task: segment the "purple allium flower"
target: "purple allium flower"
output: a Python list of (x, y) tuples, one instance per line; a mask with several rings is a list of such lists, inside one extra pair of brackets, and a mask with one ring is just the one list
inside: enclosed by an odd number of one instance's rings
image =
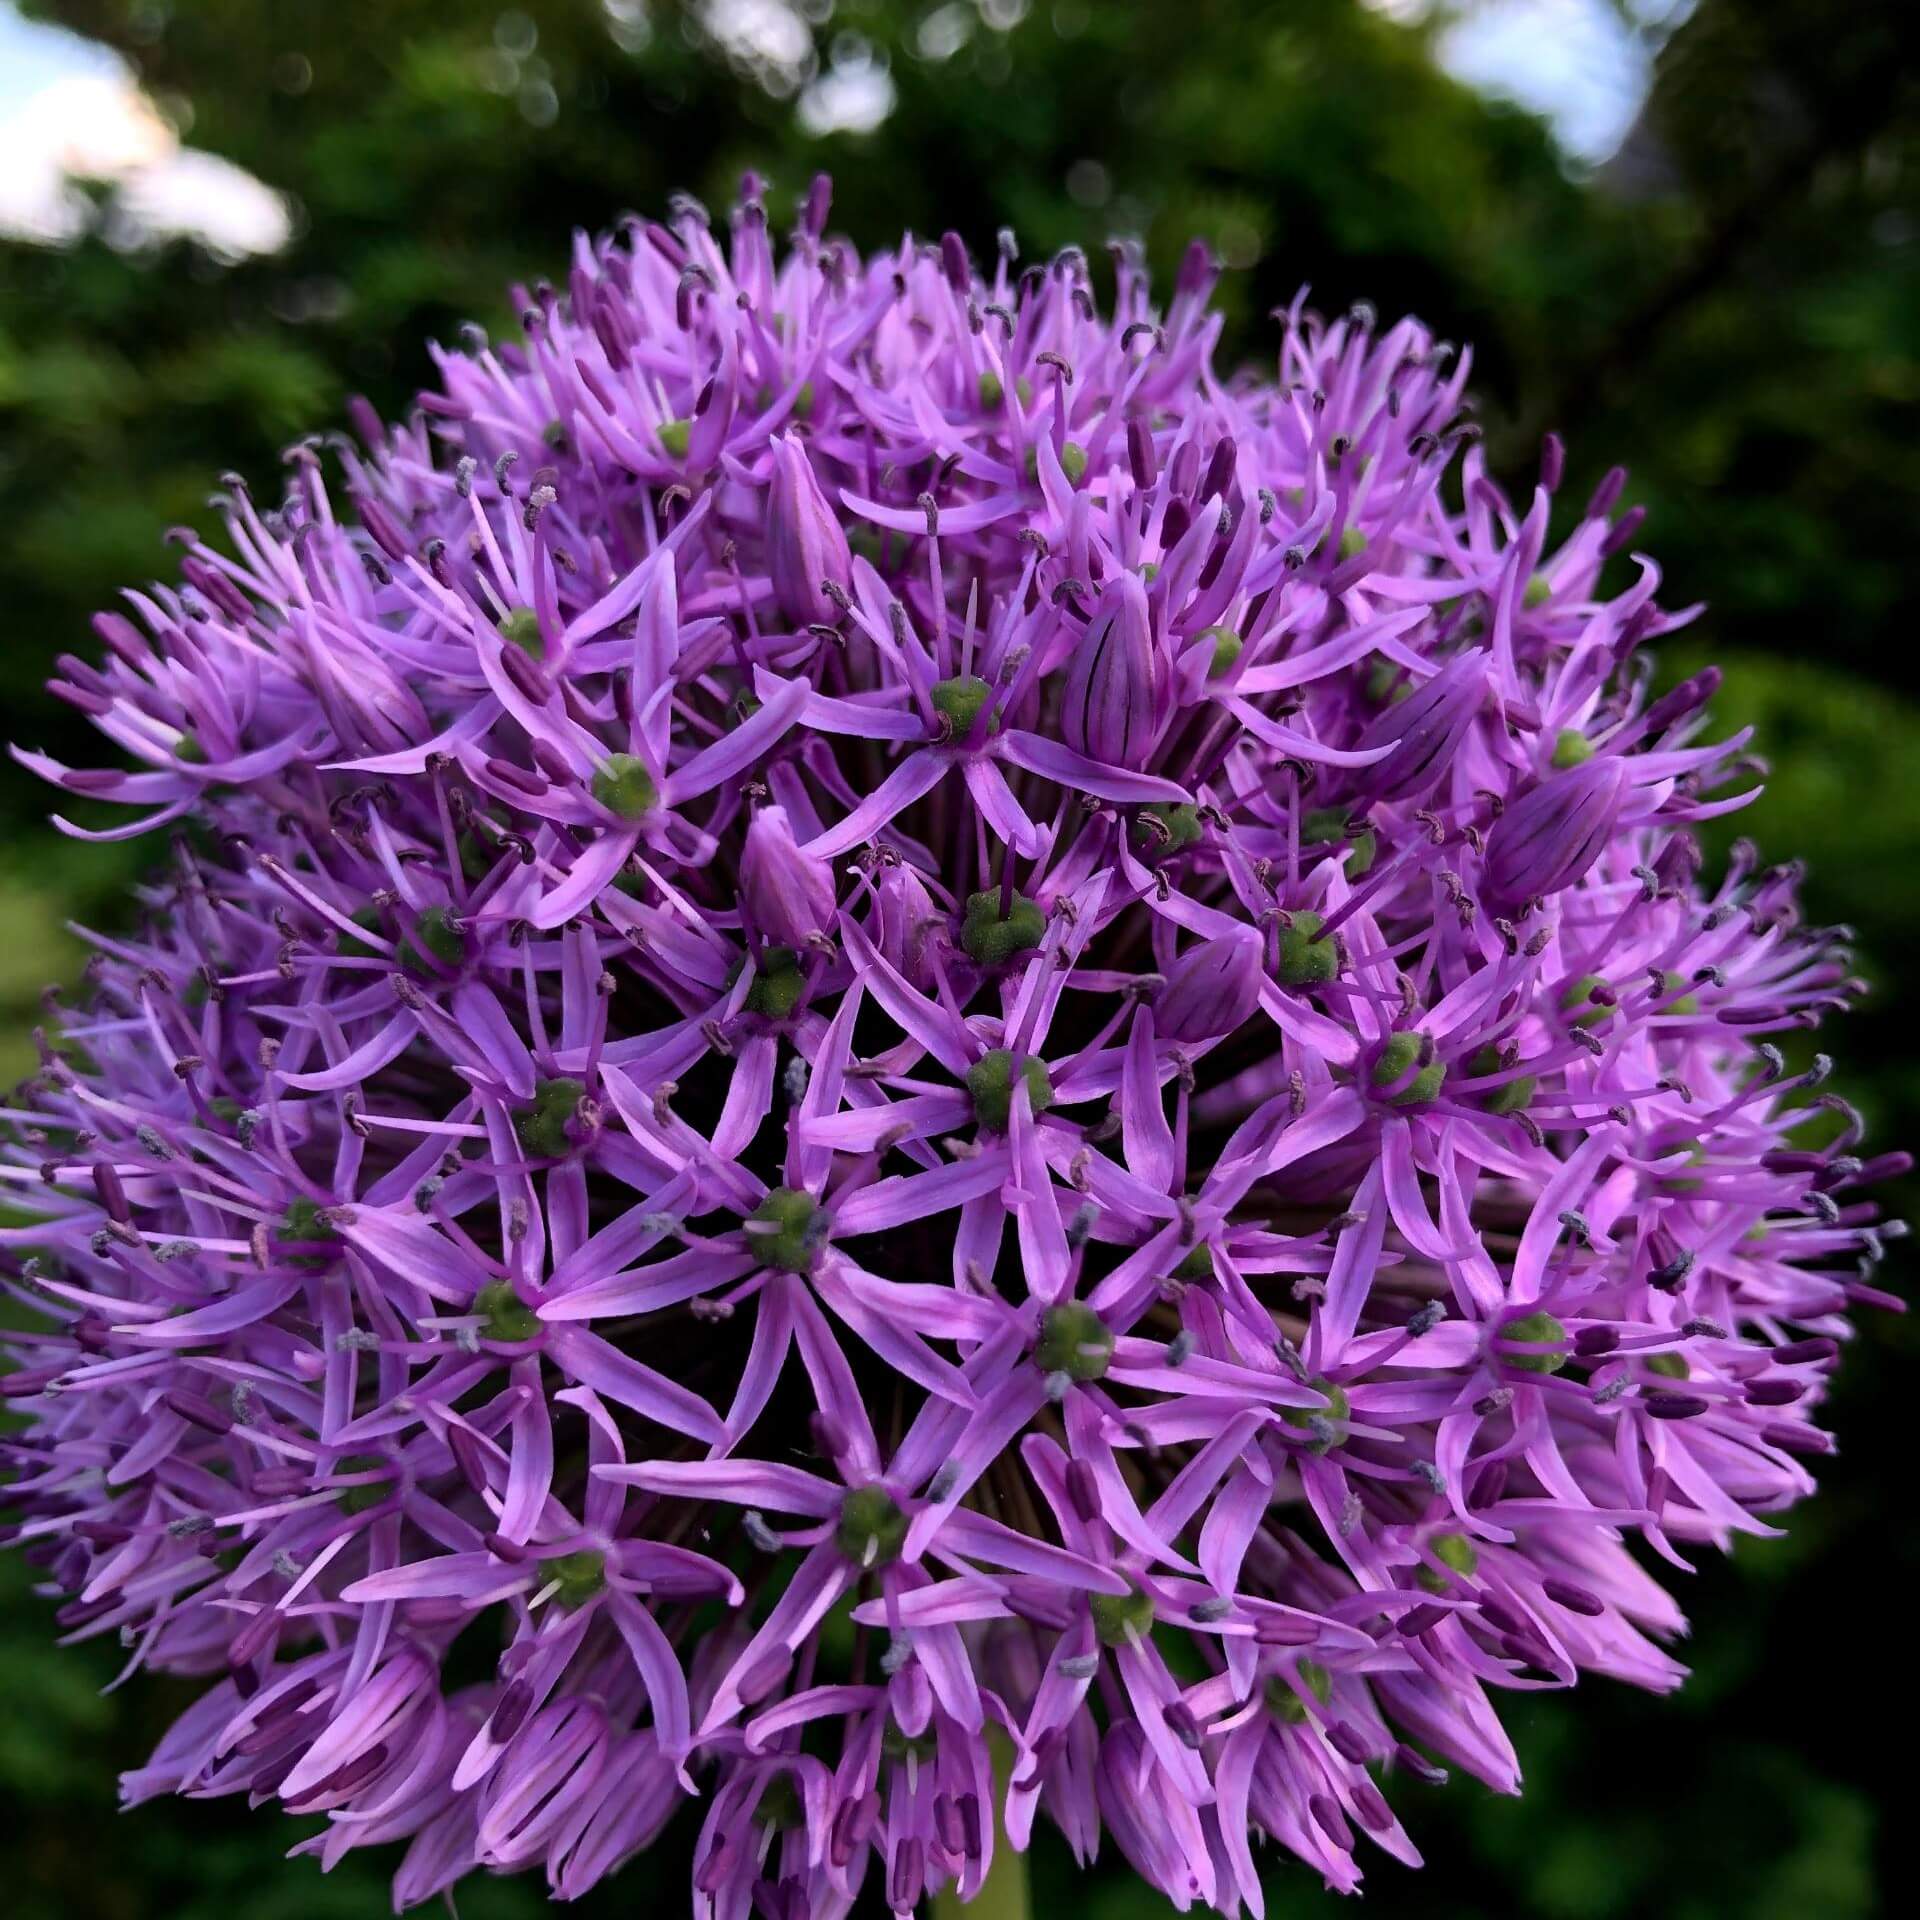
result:
[(1257, 1847), (1275, 1842), (1350, 1890), (1367, 1847), (1418, 1859), (1371, 1768), (1519, 1785), (1494, 1698), (1596, 1672), (1668, 1690), (1682, 1617), (1652, 1570), (1774, 1523), (1830, 1444), (1813, 1417), (1881, 1243), (1852, 1111), (1798, 1145), (1824, 1063), (1793, 1072), (1775, 1045), (1853, 995), (1840, 938), (1799, 924), (1793, 876), (1742, 848), (1711, 885), (1690, 828), (1752, 797), (1741, 740), (1703, 743), (1704, 676), (1650, 705), (1642, 644), (1677, 626), (1614, 522), (1615, 483), (1546, 550), (1557, 441), (1531, 496), (1510, 502), (1457, 426), (1468, 370), (1415, 323), (1286, 314), (1275, 383), (1217, 377), (1206, 254), (1190, 253), (1164, 317), (1130, 257), (1103, 319), (1079, 255), (979, 278), (956, 236), (867, 261), (825, 235), (823, 185), (778, 260), (755, 187), (717, 236), (696, 208), (576, 247), (568, 284), (521, 295), (522, 335), (454, 355), (404, 424), (297, 448), (277, 507), (228, 482), (221, 546), (187, 538), (181, 578), (99, 618), (105, 665), (64, 660), (55, 691), (97, 719), (122, 765), (95, 772), (19, 757), (69, 792), (138, 809), (110, 838), (182, 823), (137, 935), (98, 938), (85, 1003), (56, 1017), (6, 1119), (9, 1288), (44, 1324), (14, 1336), (13, 1530), (65, 1600), (61, 1624), (205, 1686), (126, 1795), (244, 1793), (328, 1818), (310, 1852), (405, 1840), (395, 1899), (423, 1902), (470, 1871), (541, 1867), (562, 1897), (593, 1885), (696, 1800), (692, 1911), (703, 1920), (844, 1915), (863, 1884), (903, 1914), (1051, 1819), (1084, 1857), (1103, 1833), (1176, 1904), (1261, 1911)]

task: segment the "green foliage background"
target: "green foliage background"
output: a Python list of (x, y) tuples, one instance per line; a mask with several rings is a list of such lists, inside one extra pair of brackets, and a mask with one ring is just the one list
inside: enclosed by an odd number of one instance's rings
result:
[[(1756, 723), (1776, 777), (1739, 829), (1810, 862), (1809, 911), (1854, 925), (1875, 997), (1831, 1044), (1880, 1141), (1920, 1143), (1912, 1035), (1920, 973), (1920, 666), (1911, 644), (1920, 471), (1920, 9), (1895, 0), (1701, 0), (1659, 57), (1651, 100), (1622, 154), (1595, 178), (1572, 176), (1538, 123), (1465, 92), (1433, 65), (1430, 37), (1348, 0), (808, 0), (820, 63), (853, 56), (852, 33), (889, 66), (898, 102), (875, 133), (808, 137), (792, 107), (704, 31), (705, 8), (665, 0), (37, 0), (25, 9), (115, 44), (192, 137), (293, 196), (299, 231), (282, 256), (225, 267), (184, 242), (152, 253), (0, 246), (0, 700), (12, 738), (85, 757), (80, 724), (39, 689), (57, 651), (88, 651), (87, 614), (164, 565), (162, 530), (200, 519), (215, 475), (235, 468), (269, 491), (285, 442), (336, 421), (352, 391), (398, 410), (426, 374), (425, 340), (506, 319), (505, 284), (563, 267), (567, 234), (687, 188), (720, 207), (747, 165), (768, 175), (777, 212), (820, 166), (836, 173), (835, 222), (867, 244), (957, 226), (981, 253), (1008, 223), (1030, 254), (1139, 231), (1164, 275), (1194, 232), (1223, 252), (1235, 354), (1268, 353), (1267, 311), (1308, 279), (1324, 301), (1414, 310), (1477, 349), (1477, 383), (1496, 464), (1523, 474), (1544, 426), (1572, 438), (1571, 494), (1626, 459), (1675, 603), (1713, 603), (1669, 671), (1725, 664), (1724, 724)], [(1694, 1682), (1666, 1704), (1593, 1683), (1575, 1699), (1512, 1696), (1528, 1794), (1501, 1802), (1470, 1784), (1408, 1793), (1428, 1872), (1371, 1871), (1367, 1909), (1385, 1916), (1847, 1920), (1906, 1907), (1914, 1466), (1902, 1396), (1920, 1352), (1904, 1322), (1871, 1320), (1832, 1409), (1843, 1448), (1821, 1501), (1692, 1583)], [(319, 1920), (384, 1912), (386, 1862), (352, 1858), (330, 1878), (279, 1857), (294, 1828), (222, 1803), (111, 1813), (114, 1773), (140, 1759), (183, 1696), (149, 1676), (103, 1697), (116, 1655), (99, 1645), (54, 1655), (50, 1612), (11, 1557), (0, 1563), (0, 1872), (9, 1920)], [(70, 919), (111, 926), (143, 848), (70, 848), (43, 826), (44, 796), (12, 768), (0, 789), (0, 1068), (25, 1071), (40, 987), (78, 968)], [(1109, 1863), (1086, 1877), (1045, 1847), (1035, 1860), (1037, 1911), (1131, 1920), (1167, 1912)], [(683, 1863), (662, 1857), (583, 1903), (590, 1913), (682, 1910)], [(468, 1920), (537, 1914), (540, 1889), (520, 1880), (462, 1892)], [(1275, 1866), (1269, 1912), (1318, 1916), (1335, 1906), (1300, 1871)], [(973, 30), (947, 59), (924, 54), (932, 13)]]

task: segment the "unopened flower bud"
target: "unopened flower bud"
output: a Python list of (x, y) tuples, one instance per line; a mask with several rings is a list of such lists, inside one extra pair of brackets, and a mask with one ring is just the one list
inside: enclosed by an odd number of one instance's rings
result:
[(796, 947), (831, 924), (836, 908), (832, 869), (826, 861), (806, 852), (796, 843), (784, 807), (766, 806), (756, 813), (748, 829), (740, 862), (740, 895), (745, 911), (758, 931), (771, 940)]
[(1127, 571), (1116, 575), (1103, 593), (1092, 620), (1069, 665), (1062, 696), (1061, 737), (1073, 749), (1112, 766), (1135, 767), (1143, 765), (1156, 731), (1156, 660), (1146, 588), (1136, 574)]
[(1258, 1002), (1261, 980), (1261, 944), (1258, 936), (1250, 927), (1219, 936), (1193, 949), (1174, 965), (1155, 1008), (1155, 1025), (1160, 1037), (1187, 1044), (1195, 1044), (1232, 1032), (1250, 1016)]
[(1211, 250), (1203, 240), (1195, 239), (1190, 242), (1184, 254), (1178, 274), (1176, 291), (1179, 295), (1198, 296), (1209, 288), (1217, 274)]
[(1603, 519), (1609, 516), (1624, 490), (1628, 476), (1625, 467), (1617, 465), (1610, 468), (1589, 500), (1586, 511), (1589, 518)]
[(971, 288), (971, 269), (964, 241), (957, 232), (949, 230), (942, 236), (941, 247), (942, 264), (949, 284), (955, 292), (964, 296)]
[(1549, 493), (1556, 492), (1564, 475), (1565, 463), (1565, 446), (1559, 434), (1550, 430), (1543, 438), (1540, 466), (1540, 484)]
[(875, 879), (875, 892), (879, 909), (878, 924), (873, 936), (880, 953), (914, 986), (925, 989), (933, 979), (926, 957), (927, 934), (940, 917), (928, 890), (915, 869), (901, 862), (884, 867)]
[(1393, 744), (1395, 750), (1366, 771), (1368, 793), (1385, 802), (1419, 797), (1442, 776), (1481, 706), (1485, 683), (1486, 656), (1477, 650), (1460, 655), (1400, 701), (1388, 707), (1369, 727), (1363, 741), (1369, 749)]
[(1593, 865), (1612, 834), (1627, 787), (1627, 771), (1617, 756), (1601, 756), (1552, 774), (1519, 798), (1495, 823), (1488, 838), (1483, 869), (1488, 893), (1495, 906), (1508, 906), (1551, 895), (1579, 881)]
[(1651, 735), (1659, 734), (1691, 715), (1712, 700), (1721, 685), (1723, 676), (1719, 668), (1710, 666), (1680, 683), (1650, 706), (1645, 716), (1645, 731)]
[(1662, 888), (1684, 889), (1692, 885), (1704, 862), (1701, 845), (1692, 834), (1682, 831), (1672, 835), (1653, 862), (1653, 871)]
[(822, 172), (815, 176), (810, 185), (803, 209), (800, 224), (806, 233), (817, 240), (824, 232), (831, 202), (831, 178)]
[(844, 591), (851, 579), (851, 558), (846, 536), (814, 473), (803, 443), (790, 433), (773, 442), (773, 474), (768, 505), (767, 566), (777, 604), (796, 626), (832, 622), (838, 610), (821, 583), (830, 582)]
[(363, 496), (356, 502), (362, 525), (374, 542), (387, 557), (397, 562), (405, 560), (409, 551), (405, 533), (396, 519), (380, 502)]

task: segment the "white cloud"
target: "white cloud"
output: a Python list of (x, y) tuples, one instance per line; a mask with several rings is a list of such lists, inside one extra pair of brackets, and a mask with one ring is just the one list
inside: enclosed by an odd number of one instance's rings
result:
[(786, 0), (705, 0), (699, 16), (707, 33), (738, 69), (750, 74), (771, 93), (781, 97), (791, 95), (811, 74), (815, 65), (813, 35), (807, 20)]
[(250, 174), (223, 158), (190, 148), (180, 148), (160, 164), (133, 169), (122, 178), (112, 206), (112, 235), (123, 243), (138, 245), (154, 235), (193, 235), (218, 256), (228, 259), (277, 252), (291, 238), (292, 225), (285, 199)]
[(1569, 154), (1586, 161), (1602, 160), (1619, 145), (1644, 99), (1650, 75), (1651, 57), (1614, 9), (1599, 0), (1495, 0), (1475, 7), (1443, 31), (1438, 45), (1441, 62), (1455, 75), (1483, 92), (1512, 100), (1548, 118)]
[(0, 91), (0, 237), (47, 244), (70, 243), (97, 222), (95, 202), (76, 182), (96, 183), (107, 189), (102, 230), (111, 243), (130, 249), (175, 236), (194, 237), (223, 260), (276, 251), (291, 237), (292, 223), (285, 200), (245, 171), (214, 156), (184, 146), (117, 58), (75, 36), (30, 30), (8, 8), (0, 9), (0, 67), (8, 83)]
[(796, 113), (803, 130), (816, 136), (837, 132), (864, 133), (876, 129), (892, 110), (896, 99), (896, 87), (884, 63), (858, 37), (845, 34), (835, 46), (833, 64), (803, 89)]
[(1570, 157), (1596, 165), (1619, 148), (1645, 101), (1659, 47), (1692, 10), (1693, 0), (1527, 0), (1365, 0), (1373, 10), (1402, 23), (1436, 22), (1436, 55), (1447, 72), (1486, 95), (1514, 102), (1546, 119)]

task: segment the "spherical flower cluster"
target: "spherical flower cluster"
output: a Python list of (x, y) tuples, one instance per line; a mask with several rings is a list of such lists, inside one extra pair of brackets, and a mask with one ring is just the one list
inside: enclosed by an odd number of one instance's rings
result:
[(1396, 1773), (1519, 1785), (1493, 1697), (1599, 1674), (1668, 1690), (1682, 1617), (1651, 1567), (1771, 1526), (1830, 1444), (1812, 1417), (1879, 1243), (1854, 1117), (1775, 1047), (1851, 997), (1844, 950), (1796, 919), (1793, 875), (1740, 850), (1713, 883), (1689, 828), (1752, 797), (1743, 739), (1700, 745), (1710, 674), (1653, 699), (1646, 642), (1672, 628), (1614, 479), (1558, 513), (1559, 444), (1517, 501), (1490, 480), (1466, 419), (1467, 362), (1414, 323), (1287, 311), (1273, 380), (1222, 378), (1205, 251), (1190, 254), (1164, 316), (1125, 248), (1105, 318), (1080, 255), (980, 272), (957, 236), (862, 261), (810, 194), (782, 257), (753, 181), (722, 235), (696, 205), (576, 247), (568, 283), (520, 296), (521, 338), (447, 353), (407, 423), (295, 447), (278, 507), (227, 483), (220, 544), (183, 532), (180, 584), (134, 592), (55, 682), (133, 771), (20, 759), (68, 791), (139, 810), (110, 837), (180, 824), (137, 935), (98, 938), (85, 1001), (58, 1013), (6, 1118), (9, 1290), (41, 1317), (12, 1341), (11, 1527), (65, 1600), (61, 1624), (205, 1686), (125, 1796), (242, 1794), (326, 1819), (311, 1852), (406, 1840), (395, 1899), (420, 1903), (472, 1871), (535, 1868), (576, 1896), (689, 1811), (699, 1920), (844, 1916), (863, 1887), (899, 1915), (948, 1885), (964, 1900), (1044, 1813), (1084, 1858), (1107, 1838), (1177, 1905), (1260, 1912), (1263, 1842), (1351, 1890), (1368, 1848), (1418, 1861), (1387, 1794)]

